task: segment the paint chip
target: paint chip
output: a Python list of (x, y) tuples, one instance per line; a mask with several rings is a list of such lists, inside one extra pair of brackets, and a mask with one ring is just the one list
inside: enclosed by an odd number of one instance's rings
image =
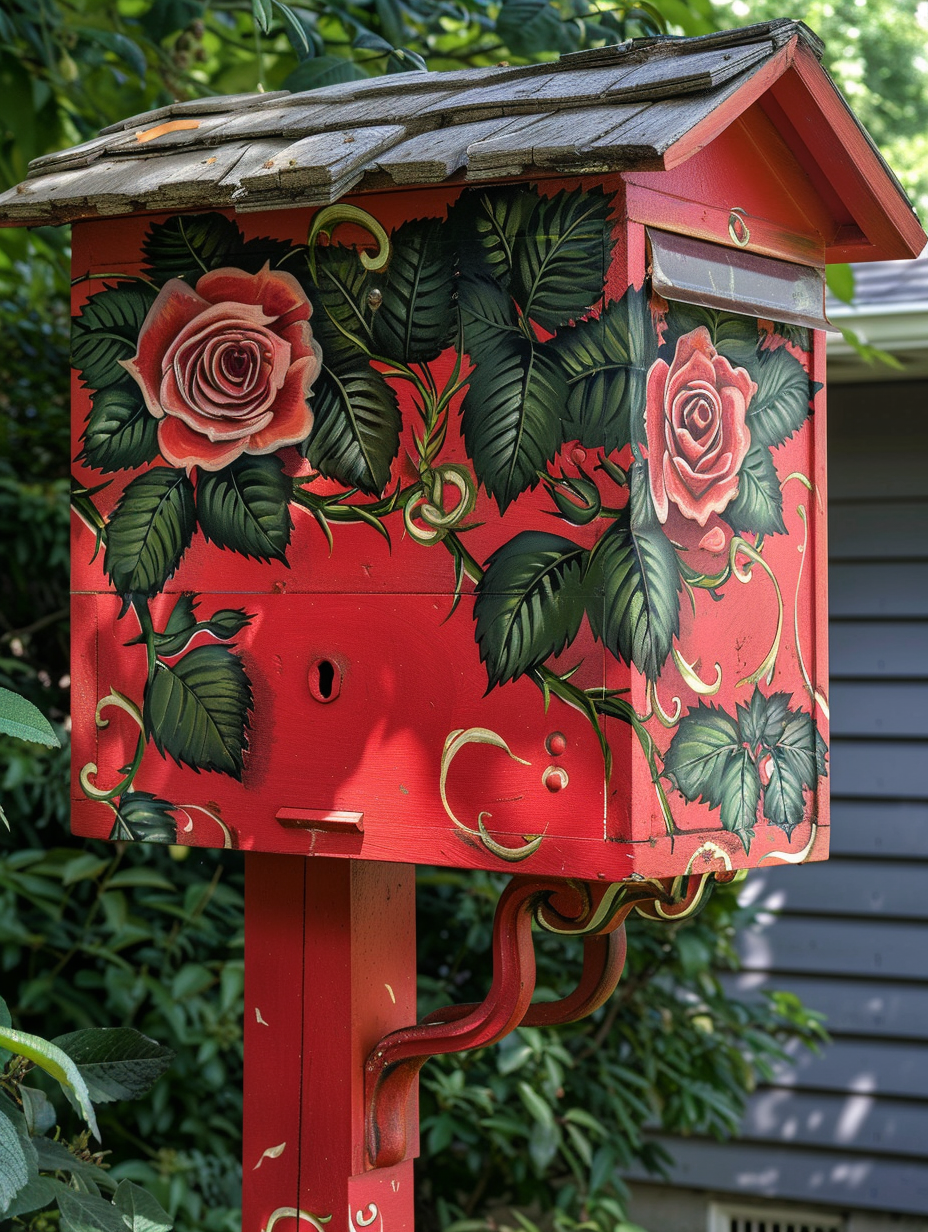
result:
[(396, 998), (393, 989), (389, 983), (385, 983), (385, 987), (390, 995), (391, 1000), (394, 1005), (396, 1004)]
[(255, 1166), (253, 1170), (258, 1170), (265, 1159), (275, 1159), (280, 1157), (283, 1153), (287, 1144), (284, 1142), (278, 1145), (268, 1148), (264, 1151)]
[(257, 1023), (263, 1025), (269, 1025), (263, 1017), (259, 1008), (255, 1006), (255, 1014)]
[(146, 143), (166, 134), (181, 131), (198, 129), (200, 125), (199, 120), (173, 120), (135, 134), (138, 143)]

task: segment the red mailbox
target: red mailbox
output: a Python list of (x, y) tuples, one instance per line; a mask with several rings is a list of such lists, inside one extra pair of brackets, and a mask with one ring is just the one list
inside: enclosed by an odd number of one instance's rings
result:
[[(307, 93), (199, 100), (127, 120), (81, 148), (37, 161), (30, 179), (0, 200), (5, 222), (74, 221), (74, 829), (79, 835), (241, 848), (254, 853), (249, 894), (249, 1082), (259, 1088), (246, 1120), (246, 1219), (266, 1232), (281, 1218), (399, 1227), (408, 1222), (415, 1072), (428, 1054), (489, 1042), (521, 1021), (568, 1021), (599, 1005), (622, 970), (621, 918), (636, 904), (671, 914), (693, 902), (706, 874), (827, 856), (827, 754), (824, 263), (915, 255), (926, 239), (898, 185), (818, 64), (819, 44), (801, 24), (782, 21), (700, 39), (639, 41), (538, 65), (368, 80)], [(405, 1031), (414, 1014), (410, 870), (414, 862), (516, 871), (497, 917), (498, 978), (484, 1007), (457, 1007)], [(547, 927), (588, 936), (578, 993), (556, 1007), (531, 1007), (531, 916)], [(332, 1076), (345, 1085), (328, 1156), (299, 1112), (333, 1096)], [(300, 1033), (322, 986), (340, 1026)]]

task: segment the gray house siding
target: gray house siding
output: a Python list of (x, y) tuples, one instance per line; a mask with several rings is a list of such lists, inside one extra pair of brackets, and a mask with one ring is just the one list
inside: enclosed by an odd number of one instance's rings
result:
[(744, 972), (730, 981), (743, 994), (770, 987), (792, 990), (825, 1015), (834, 1042), (815, 1057), (801, 1050), (750, 1102), (740, 1141), (725, 1145), (695, 1140), (664, 1139), (677, 1161), (674, 1183), (694, 1189), (840, 1207), (928, 1216), (928, 382), (911, 381), (833, 387), (829, 398), (832, 857), (828, 864), (760, 870), (750, 875), (745, 895), (763, 910), (742, 941)]

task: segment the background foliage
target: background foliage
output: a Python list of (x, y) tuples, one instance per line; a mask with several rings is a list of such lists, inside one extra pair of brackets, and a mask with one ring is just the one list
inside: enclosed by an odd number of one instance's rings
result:
[[(101, 1126), (116, 1177), (143, 1182), (176, 1217), (181, 1232), (238, 1227), (242, 984), (242, 867), (237, 853), (194, 852), (182, 861), (161, 846), (78, 844), (67, 835), (66, 751), (23, 746), (0, 736), (0, 798), (13, 828), (0, 832), (0, 988), (20, 1029), (50, 1036), (88, 1026), (134, 1026), (177, 1052), (172, 1069), (128, 1115), (112, 1104), (102, 1109)], [(555, 1032), (521, 1031), (495, 1048), (425, 1067), (422, 1104), (425, 1150), (420, 1189), (422, 1227), (481, 1226), (489, 1211), (502, 1223), (542, 1219), (566, 1231), (587, 1218), (596, 1228), (617, 1228), (622, 1220), (613, 1169), (637, 1157), (656, 1168), (661, 1162), (643, 1134), (645, 1124), (723, 1135), (734, 1128), (742, 1101), (785, 1039), (814, 1037), (816, 1025), (786, 996), (772, 1006), (742, 1005), (722, 997), (715, 971), (733, 961), (731, 939), (740, 917), (733, 890), (717, 891), (705, 913), (688, 926), (631, 925), (630, 968), (619, 993), (591, 1022)], [(302, 0), (288, 6), (269, 0), (6, 0), (0, 17), (0, 156), (0, 181), (5, 187), (24, 176), (30, 158), (92, 135), (101, 125), (179, 97), (267, 88), (301, 89), (375, 73), (535, 59), (662, 29), (691, 34), (783, 14), (765, 0), (661, 0), (633, 5), (591, 0)], [(67, 735), (67, 236), (44, 231), (0, 233), (0, 686), (26, 693)], [(815, 0), (792, 8), (828, 40), (828, 62), (911, 192), (928, 194), (923, 162), (928, 103), (924, 8), (914, 0)], [(499, 887), (493, 877), (437, 871), (422, 877), (420, 898), (422, 1013), (445, 1001), (483, 996), (492, 907)], [(540, 941), (539, 984), (551, 997), (566, 988), (579, 957), (546, 936)]]

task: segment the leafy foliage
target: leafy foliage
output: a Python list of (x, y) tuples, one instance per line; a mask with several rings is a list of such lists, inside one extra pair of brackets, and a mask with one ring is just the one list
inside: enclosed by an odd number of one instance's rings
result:
[(393, 460), (399, 450), (400, 416), (395, 392), (367, 361), (360, 358), (337, 359), (325, 365), (315, 388), (313, 403), (315, 418), (313, 430), (305, 446), (306, 457), (322, 474), (369, 495), (379, 495), (387, 485)]
[(736, 498), (723, 512), (722, 517), (736, 533), (773, 534), (786, 532), (782, 514), (782, 495), (774, 463), (769, 449), (764, 445), (753, 445), (746, 456), (739, 474), (739, 486)]
[(682, 585), (676, 555), (657, 520), (649, 497), (646, 467), (639, 463), (632, 469), (630, 503), (604, 534), (590, 554), (588, 612), (593, 632), (615, 657), (638, 668), (650, 680), (657, 680), (679, 628), (679, 604), (677, 596)]
[(175, 806), (140, 788), (123, 795), (120, 800), (113, 828), (109, 836), (110, 840), (120, 840), (167, 843), (175, 843), (177, 839), (177, 825), (173, 815)]
[(289, 244), (261, 237), (246, 242), (236, 222), (215, 211), (191, 215), (179, 214), (150, 227), (142, 246), (143, 255), (147, 263), (145, 274), (162, 284), (172, 278), (182, 278), (194, 284), (201, 274), (214, 269), (232, 266), (257, 274), (267, 261), (273, 265), (289, 250)]
[(390, 264), (384, 278), (370, 283), (382, 296), (382, 302), (372, 319), (373, 342), (377, 353), (404, 363), (420, 363), (434, 360), (450, 341), (455, 327), (454, 286), (455, 253), (442, 219), (433, 218), (404, 222), (392, 235)]
[(206, 539), (245, 556), (263, 560), (276, 559), (286, 564), (286, 553), (293, 524), (288, 505), (292, 482), (283, 474), (283, 465), (279, 457), (242, 454), (236, 461), (216, 472), (201, 472), (196, 493), (197, 518)]
[(144, 283), (122, 281), (95, 293), (75, 319), (72, 328), (72, 364), (81, 374), (84, 384), (98, 391), (125, 380), (125, 371), (120, 361), (127, 361), (136, 354), (140, 329), (155, 298), (153, 290)]
[(758, 389), (748, 408), (746, 422), (754, 445), (778, 446), (797, 431), (808, 417), (812, 390), (808, 376), (800, 363), (783, 348), (763, 354), (752, 370)]
[(177, 568), (184, 553), (190, 544), (196, 523), (193, 487), (185, 471), (166, 467), (153, 467), (134, 478), (126, 487), (108, 524), (104, 567), (117, 591), (123, 594), (138, 594), (150, 597), (159, 592)]
[(487, 669), (489, 688), (524, 674), (561, 650), (576, 637), (584, 612), (584, 568), (587, 551), (568, 539), (542, 532), (524, 531), (495, 551), (477, 588), (475, 607), (476, 637)]
[(124, 469), (134, 469), (152, 462), (158, 455), (157, 421), (147, 409), (136, 384), (123, 382), (103, 389), (92, 396), (92, 409), (82, 437), (83, 449), (79, 457), (104, 474)]
[(219, 771), (241, 779), (244, 752), (247, 746), (248, 712), (253, 706), (251, 688), (239, 657), (226, 646), (199, 646), (188, 652), (171, 667), (161, 663), (146, 690), (143, 713), (147, 732), (162, 755), (168, 753), (178, 762), (198, 770)]

